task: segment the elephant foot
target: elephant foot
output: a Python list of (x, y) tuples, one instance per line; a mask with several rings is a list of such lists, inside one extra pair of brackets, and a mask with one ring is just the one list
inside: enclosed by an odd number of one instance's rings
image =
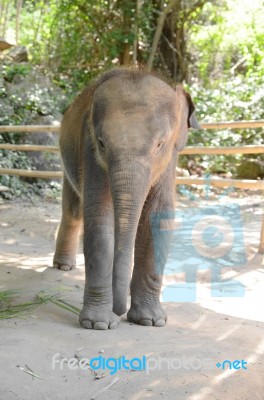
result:
[(110, 310), (105, 310), (100, 307), (95, 307), (91, 308), (89, 305), (84, 305), (82, 310), (80, 314), (79, 320), (82, 327), (86, 329), (94, 329), (99, 330), (114, 329), (118, 327), (120, 321), (120, 317), (119, 317)]
[(76, 261), (72, 259), (60, 258), (55, 256), (53, 260), (53, 267), (60, 270), (64, 271), (68, 271), (72, 270), (76, 268)]
[(146, 305), (132, 304), (130, 309), (127, 314), (127, 317), (128, 321), (141, 325), (147, 326), (164, 327), (167, 321), (167, 316), (165, 312), (162, 308), (160, 304), (156, 304), (155, 306)]

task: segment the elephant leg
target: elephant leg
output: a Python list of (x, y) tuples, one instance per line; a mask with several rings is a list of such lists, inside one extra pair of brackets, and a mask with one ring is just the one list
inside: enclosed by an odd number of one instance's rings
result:
[[(92, 165), (85, 168), (84, 199), (84, 248), (86, 279), (84, 297), (84, 304), (80, 316), (80, 323), (84, 329), (112, 329), (117, 327), (120, 319), (113, 311), (112, 278), (114, 247), (114, 214), (112, 200), (110, 192), (107, 174), (94, 162)], [(86, 158), (92, 160), (92, 155)]]
[(64, 174), (62, 200), (62, 217), (56, 241), (56, 249), (53, 261), (53, 266), (58, 269), (66, 271), (74, 269), (76, 266), (76, 255), (78, 244), (79, 234), (82, 218), (81, 202), (80, 198), (68, 181), (67, 177)]
[(138, 228), (135, 246), (134, 265), (134, 269), (131, 282), (131, 306), (128, 312), (127, 317), (129, 321), (142, 325), (160, 327), (166, 325), (167, 317), (165, 312), (162, 308), (159, 300), (162, 283), (162, 277), (169, 249), (171, 234), (170, 230), (160, 230), (160, 223), (173, 217), (174, 213), (174, 199), (175, 181), (174, 177), (175, 163), (172, 163), (162, 176), (160, 180), (151, 190), (145, 203)]

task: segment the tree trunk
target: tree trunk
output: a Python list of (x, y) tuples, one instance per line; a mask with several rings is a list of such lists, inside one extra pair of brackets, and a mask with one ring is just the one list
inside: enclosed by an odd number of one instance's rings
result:
[(133, 56), (132, 60), (134, 65), (138, 64), (137, 63), (137, 58), (138, 40), (138, 23), (140, 12), (140, 0), (136, 0), (136, 11), (134, 27), (134, 33), (133, 50)]
[(9, 6), (10, 4), (9, 0), (6, 0), (3, 5), (3, 18), (2, 16), (3, 20), (2, 31), (2, 36), (4, 37), (6, 33), (7, 24), (8, 20)]
[(23, 0), (17, 0), (16, 17), (16, 44), (20, 43), (19, 42), (20, 25), (20, 16), (23, 3)]
[(158, 19), (156, 30), (153, 39), (150, 54), (147, 63), (147, 71), (151, 71), (153, 66), (154, 59), (160, 39), (165, 20), (167, 15), (171, 10), (174, 6), (176, 4), (177, 0), (170, 0), (169, 5), (168, 3), (167, 7), (163, 7), (163, 10), (162, 10)]
[(123, 46), (123, 52), (120, 54), (119, 59), (120, 65), (122, 65), (126, 66), (130, 64), (130, 45), (127, 43), (126, 42)]

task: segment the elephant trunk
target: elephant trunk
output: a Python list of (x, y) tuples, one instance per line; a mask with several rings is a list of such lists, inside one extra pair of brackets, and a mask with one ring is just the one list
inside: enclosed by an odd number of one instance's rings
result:
[(131, 162), (125, 160), (121, 162), (115, 162), (110, 171), (110, 185), (114, 208), (115, 222), (115, 241), (113, 267), (113, 311), (118, 315), (123, 315), (126, 311), (126, 307), (128, 291), (130, 279), (132, 262), (134, 253), (134, 247), (139, 220), (148, 191), (150, 182), (150, 172), (147, 167), (138, 162)]

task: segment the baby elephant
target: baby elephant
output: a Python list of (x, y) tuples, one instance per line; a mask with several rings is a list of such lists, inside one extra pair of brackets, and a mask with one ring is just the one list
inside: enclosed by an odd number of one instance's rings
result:
[[(64, 169), (62, 217), (57, 239), (54, 266), (62, 270), (74, 269), (79, 230), (83, 221), (84, 228), (84, 248), (86, 279), (84, 297), (84, 305), (80, 315), (80, 322), (83, 328), (94, 329), (112, 329), (118, 326), (120, 318), (126, 311), (129, 283), (131, 292), (131, 305), (127, 315), (128, 320), (137, 324), (160, 327), (165, 325), (167, 317), (160, 304), (159, 299), (162, 281), (162, 274), (166, 261), (168, 246), (167, 240), (154, 240), (152, 226), (153, 216), (174, 211), (175, 170), (178, 152), (186, 145), (188, 127), (200, 128), (194, 116), (194, 106), (189, 95), (179, 86), (174, 90), (165, 82), (151, 74), (129, 69), (116, 69), (102, 75), (96, 82), (85, 89), (67, 110), (62, 121), (60, 140), (60, 146)], [(134, 266), (131, 280), (132, 266)]]

